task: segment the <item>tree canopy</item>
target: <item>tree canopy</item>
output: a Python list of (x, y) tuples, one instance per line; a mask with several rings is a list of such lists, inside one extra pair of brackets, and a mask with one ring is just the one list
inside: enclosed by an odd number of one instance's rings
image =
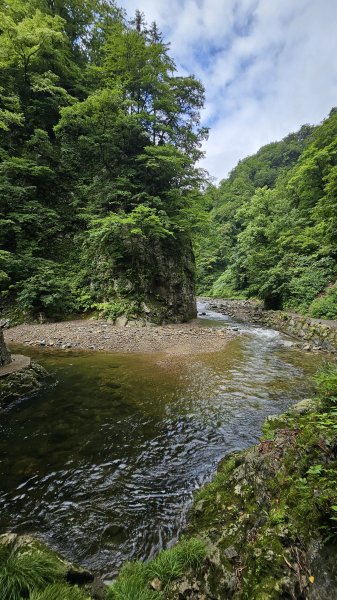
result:
[[(0, 179), (1, 297), (4, 308), (15, 305), (25, 316), (41, 314), (53, 317), (77, 310), (91, 309), (101, 303), (117, 302), (124, 295), (137, 303), (150, 299), (161, 302), (154, 280), (164, 276), (150, 253), (175, 255), (178, 272), (184, 260), (180, 258), (184, 253), (190, 255), (188, 271), (183, 271), (193, 287), (193, 274), (190, 233), (185, 217), (193, 196), (200, 188), (200, 174), (194, 165), (201, 155), (201, 144), (208, 132), (200, 126), (199, 113), (204, 101), (204, 91), (200, 82), (193, 77), (178, 77), (169, 49), (155, 23), (148, 25), (139, 10), (131, 21), (114, 3), (102, 0), (0, 0), (1, 29), (0, 42)], [(98, 285), (98, 273), (104, 263), (105, 277)]]

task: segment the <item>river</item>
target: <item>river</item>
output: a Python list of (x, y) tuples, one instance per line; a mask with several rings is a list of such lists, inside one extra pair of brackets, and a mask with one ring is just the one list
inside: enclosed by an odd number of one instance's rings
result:
[[(0, 532), (11, 531), (35, 535), (73, 561), (99, 572), (108, 579), (112, 578), (126, 559), (146, 559), (173, 542), (183, 529), (193, 492), (212, 477), (220, 460), (228, 453), (247, 447), (257, 442), (265, 416), (283, 412), (286, 407), (313, 393), (311, 376), (325, 359), (319, 354), (306, 353), (288, 344), (289, 338), (273, 330), (237, 323), (233, 319), (207, 310), (204, 304), (198, 310), (206, 313), (199, 321), (200, 326), (237, 327), (244, 334), (229, 343), (222, 352), (174, 357), (163, 354), (122, 354), (28, 349), (28, 353), (52, 373), (52, 380), (38, 395), (14, 404), (0, 415)], [(27, 354), (27, 347), (20, 350)]]

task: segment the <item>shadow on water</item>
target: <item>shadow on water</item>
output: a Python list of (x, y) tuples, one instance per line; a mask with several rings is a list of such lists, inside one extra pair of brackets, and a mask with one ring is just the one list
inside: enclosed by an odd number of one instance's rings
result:
[[(177, 537), (183, 527), (193, 491), (211, 478), (220, 459), (227, 453), (247, 447), (257, 441), (263, 420), (270, 414), (280, 413), (290, 404), (313, 392), (310, 376), (321, 364), (323, 358), (283, 346), (283, 335), (269, 330), (238, 324), (245, 335), (234, 340), (220, 353), (181, 357), (169, 357), (164, 354), (122, 354), (40, 351), (29, 349), (29, 353), (54, 374), (55, 383), (34, 397), (14, 406), (0, 417), (0, 529), (38, 535), (69, 558), (111, 577), (125, 559), (150, 557)], [(200, 326), (227, 326), (234, 321), (208, 312)]]

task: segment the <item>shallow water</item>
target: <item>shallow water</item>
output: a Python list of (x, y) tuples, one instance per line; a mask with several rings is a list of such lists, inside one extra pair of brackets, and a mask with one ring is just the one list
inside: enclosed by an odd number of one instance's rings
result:
[[(39, 360), (53, 375), (52, 382), (36, 396), (10, 407), (0, 418), (0, 533), (8, 530), (36, 535), (71, 559), (111, 578), (125, 559), (147, 558), (176, 539), (183, 527), (193, 491), (211, 478), (220, 459), (229, 452), (247, 447), (257, 441), (262, 423), (268, 415), (282, 412), (289, 405), (312, 393), (311, 375), (325, 359), (319, 355), (307, 354), (297, 349), (283, 346), (284, 336), (272, 330), (236, 324), (245, 334), (230, 342), (222, 352), (185, 357), (168, 357), (164, 354), (118, 354), (37, 350), (26, 347), (21, 351)], [(233, 320), (208, 311), (200, 326), (233, 326)]]

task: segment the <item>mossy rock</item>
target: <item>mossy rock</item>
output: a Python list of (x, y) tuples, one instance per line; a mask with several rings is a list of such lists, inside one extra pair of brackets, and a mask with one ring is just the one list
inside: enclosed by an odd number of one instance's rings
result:
[(3, 376), (0, 380), (0, 408), (5, 407), (14, 401), (30, 396), (38, 391), (42, 386), (48, 376), (48, 372), (40, 365), (38, 363), (32, 362), (29, 366), (19, 371)]

